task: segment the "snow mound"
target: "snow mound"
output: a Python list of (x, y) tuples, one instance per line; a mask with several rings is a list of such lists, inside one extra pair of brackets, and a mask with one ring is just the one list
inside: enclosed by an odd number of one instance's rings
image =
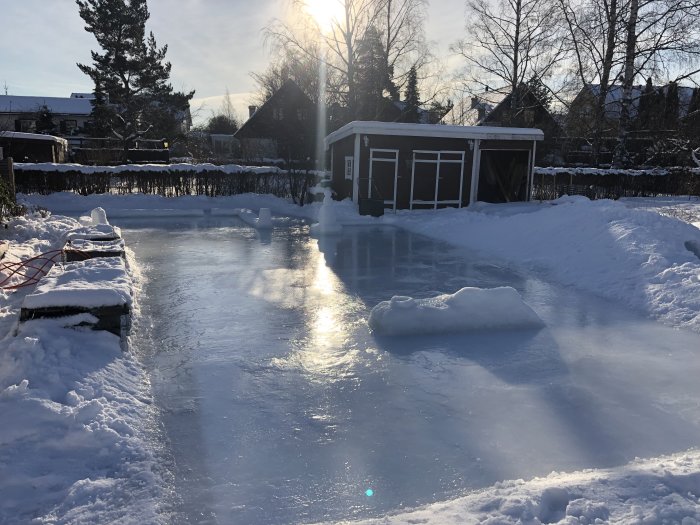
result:
[(86, 226), (70, 232), (66, 235), (66, 240), (70, 241), (78, 239), (101, 241), (113, 240), (121, 238), (121, 232), (120, 228), (106, 224), (94, 224), (91, 226)]
[(416, 299), (404, 296), (395, 296), (389, 301), (383, 301), (373, 308), (369, 317), (369, 324), (373, 331), (380, 335), (403, 335), (457, 332), (475, 330), (531, 328), (543, 327), (543, 321), (522, 299), (519, 293), (511, 287), (503, 287), (488, 289), (465, 287), (453, 294), (446, 294), (424, 299)]
[(23, 303), (23, 308), (34, 309), (52, 307), (66, 307), (70, 306), (90, 308), (97, 307), (131, 305), (132, 282), (126, 270), (124, 260), (119, 257), (106, 257), (55, 265), (40, 282), (34, 292), (26, 296)]

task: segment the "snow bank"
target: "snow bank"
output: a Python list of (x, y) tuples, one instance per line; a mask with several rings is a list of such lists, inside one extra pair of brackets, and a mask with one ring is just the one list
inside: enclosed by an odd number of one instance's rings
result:
[(494, 525), (539, 524), (580, 525), (612, 523), (628, 525), (661, 524), (696, 525), (700, 520), (700, 451), (694, 450), (674, 455), (648, 460), (637, 460), (623, 467), (611, 469), (589, 470), (567, 474), (554, 472), (545, 478), (538, 478), (528, 481), (518, 480), (506, 481), (449, 502), (435, 504), (379, 519), (353, 522), (366, 525), (406, 525), (410, 524), (437, 525), (475, 524)]
[(113, 166), (88, 166), (80, 164), (34, 163), (15, 163), (14, 168), (19, 171), (35, 171), (65, 173), (70, 172), (77, 172), (83, 174), (107, 174), (111, 175), (138, 171), (152, 173), (183, 172), (194, 172), (198, 173), (213, 172), (222, 172), (226, 174), (253, 173), (283, 173), (280, 168), (272, 166), (259, 167), (235, 165), (216, 165), (207, 163), (199, 164), (190, 164), (186, 163), (165, 165), (161, 164), (137, 164)]
[(42, 278), (34, 291), (25, 297), (22, 308), (33, 309), (52, 307), (81, 307), (90, 308), (112, 306), (123, 306), (132, 304), (131, 292), (133, 285), (132, 281), (127, 272), (124, 260), (119, 257), (104, 257), (75, 262), (54, 265), (46, 276)]
[[(64, 318), (31, 320), (17, 325), (20, 304), (31, 289), (21, 289), (12, 293), (0, 291), (0, 328), (3, 334), (10, 332), (0, 343), (0, 501), (0, 523), (10, 525), (32, 523), (168, 523), (161, 507), (166, 499), (167, 476), (149, 429), (156, 416), (152, 407), (149, 380), (135, 355), (123, 351), (119, 337), (107, 332), (95, 332), (80, 325), (95, 323), (94, 317), (84, 314)], [(62, 247), (66, 233), (80, 226), (76, 220), (65, 217), (34, 215), (12, 219), (6, 234), (10, 243), (8, 257), (12, 262)], [(133, 260), (129, 264), (133, 272), (136, 267)]]
[(93, 224), (93, 225), (75, 229), (75, 230), (68, 232), (65, 237), (67, 241), (71, 241), (80, 239), (84, 240), (101, 241), (109, 241), (121, 238), (121, 231), (118, 227), (107, 224)]
[[(209, 214), (219, 216), (238, 215), (241, 209), (252, 209), (269, 208), (274, 215), (316, 219), (320, 203), (309, 204), (302, 207), (286, 200), (269, 195), (249, 194), (221, 197), (189, 196), (170, 198), (160, 196), (139, 194), (127, 195), (94, 194), (83, 196), (68, 192), (61, 192), (48, 195), (30, 195), (18, 194), (18, 201), (29, 206), (37, 206), (48, 209), (55, 213), (63, 213), (72, 215), (83, 214), (96, 207), (102, 207), (111, 219), (126, 217), (151, 217), (174, 216), (201, 217)], [(358, 215), (351, 203), (344, 203), (343, 208), (347, 208), (348, 214)]]
[(537, 315), (522, 299), (518, 292), (510, 287), (503, 287), (488, 289), (465, 287), (453, 294), (447, 294), (425, 299), (415, 299), (410, 297), (396, 296), (375, 306), (369, 315), (369, 324), (373, 331), (380, 335), (401, 335), (456, 332), (476, 330), (528, 328), (542, 327), (543, 323)]
[(662, 216), (653, 211), (629, 208), (625, 203), (607, 200), (591, 201), (583, 197), (565, 197), (551, 203), (531, 203), (517, 206), (480, 204), (473, 209), (399, 212), (395, 220), (404, 228), (480, 252), (482, 256), (506, 262), (514, 266), (528, 268), (566, 285), (623, 303), (634, 309), (645, 312), (669, 325), (688, 328), (700, 332), (700, 260), (685, 247), (687, 242), (700, 242), (700, 230), (680, 220)]

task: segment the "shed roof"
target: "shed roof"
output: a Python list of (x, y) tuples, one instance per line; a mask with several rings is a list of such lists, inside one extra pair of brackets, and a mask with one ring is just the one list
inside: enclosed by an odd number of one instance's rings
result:
[(4, 138), (12, 140), (28, 140), (49, 141), (61, 144), (67, 148), (68, 146), (68, 141), (63, 138), (50, 135), (20, 132), (0, 131), (0, 138)]
[(520, 128), (477, 126), (459, 126), (432, 124), (422, 124), (368, 121), (353, 121), (340, 128), (327, 136), (324, 140), (324, 144), (327, 149), (332, 144), (349, 136), (359, 134), (405, 136), (467, 139), (498, 140), (544, 140), (544, 135), (541, 130), (533, 128)]

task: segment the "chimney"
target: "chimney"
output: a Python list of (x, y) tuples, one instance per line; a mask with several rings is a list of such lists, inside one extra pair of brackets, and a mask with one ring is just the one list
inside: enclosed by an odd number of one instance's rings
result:
[(249, 118), (253, 116), (256, 112), (258, 108), (256, 107), (258, 106), (251, 105), (249, 107), (248, 105), (249, 114)]
[(477, 97), (471, 97), (471, 109), (475, 109), (479, 105), (479, 101)]

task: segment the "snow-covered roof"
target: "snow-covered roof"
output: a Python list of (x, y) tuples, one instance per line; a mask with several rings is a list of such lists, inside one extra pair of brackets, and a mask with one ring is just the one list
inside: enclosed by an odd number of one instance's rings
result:
[(430, 124), (421, 124), (368, 121), (353, 121), (330, 134), (323, 140), (326, 148), (338, 141), (349, 136), (358, 134), (408, 136), (468, 139), (523, 140), (543, 140), (544, 135), (541, 130), (533, 128), (520, 128), (477, 126), (461, 126)]
[(6, 138), (20, 140), (20, 139), (27, 140), (39, 140), (50, 141), (60, 143), (66, 148), (68, 147), (68, 141), (62, 138), (50, 135), (30, 133), (20, 132), (0, 131), (0, 138)]
[(36, 112), (43, 106), (48, 107), (51, 112), (56, 114), (79, 115), (89, 116), (93, 110), (90, 98), (45, 97), (39, 96), (24, 96), (0, 95), (0, 113), (27, 113)]

